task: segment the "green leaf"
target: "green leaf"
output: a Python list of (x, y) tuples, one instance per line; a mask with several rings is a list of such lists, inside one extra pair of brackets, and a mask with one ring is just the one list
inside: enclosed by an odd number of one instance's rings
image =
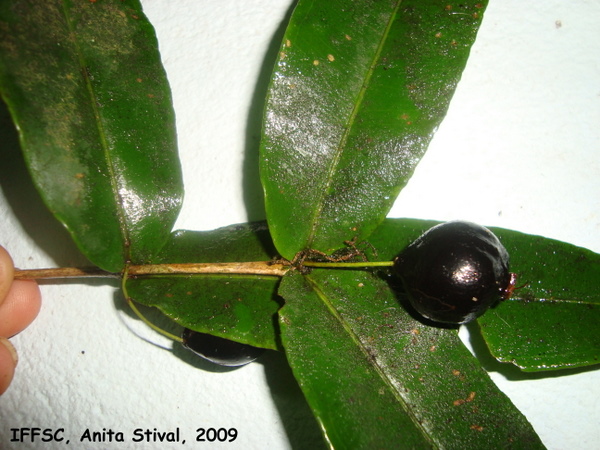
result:
[[(527, 371), (545, 370), (593, 365), (600, 363), (600, 335), (594, 331), (600, 322), (600, 255), (589, 250), (556, 240), (499, 228), (489, 227), (499, 238), (510, 254), (510, 270), (518, 275), (517, 286), (523, 286), (515, 290), (510, 300), (501, 303), (478, 319), (483, 336), (494, 357), (503, 362), (510, 362)], [(404, 247), (437, 222), (411, 219), (387, 219), (378, 230), (370, 236), (369, 243), (378, 250), (378, 259), (391, 260), (401, 252)]]
[(83, 253), (95, 264), (108, 271), (121, 271), (125, 261), (144, 260), (156, 253), (167, 239), (179, 211), (183, 191), (176, 145), (174, 117), (169, 86), (160, 60), (154, 30), (142, 12), (139, 0), (93, 2), (16, 0), (0, 4), (0, 89), (19, 131), (22, 148), (34, 182), (50, 210), (67, 228)]
[[(279, 333), (276, 314), (282, 302), (276, 293), (279, 277), (240, 275), (204, 275), (162, 275), (144, 276), (128, 279), (126, 285), (128, 295), (134, 300), (145, 305), (157, 307), (176, 322), (190, 329), (219, 336), (258, 347), (279, 349)], [(175, 231), (160, 253), (148, 263), (170, 263), (264, 261), (270, 260), (276, 255), (265, 223), (234, 225), (209, 232), (189, 231)]]
[(452, 5), (432, 0), (416, 0), (381, 2), (346, 0), (299, 0), (284, 37), (267, 98), (260, 164), (268, 221), (275, 244), (282, 255), (290, 260), (298, 251), (313, 248), (328, 253), (343, 246), (344, 241), (354, 238), (364, 239), (380, 224), (402, 188), (407, 182), (447, 110), (448, 105), (465, 65), (487, 2), (475, 1)]
[(547, 370), (600, 364), (600, 335), (597, 331), (600, 320), (600, 255), (587, 249), (543, 237), (524, 234), (513, 231), (491, 228), (499, 237), (511, 255), (511, 269), (518, 275), (517, 286), (523, 286), (515, 291), (512, 297), (487, 313), (478, 320), (484, 338), (493, 355), (500, 361), (513, 363), (526, 371)]
[(307, 277), (294, 272), (284, 276), (279, 293), (287, 300), (280, 313), (283, 345), (295, 375), (328, 440), (334, 448), (502, 448), (516, 445), (522, 448), (544, 448), (531, 426), (505, 395), (501, 393), (458, 338), (455, 330), (430, 327), (412, 319), (400, 305), (391, 288), (386, 282), (363, 271), (333, 270), (315, 270)]

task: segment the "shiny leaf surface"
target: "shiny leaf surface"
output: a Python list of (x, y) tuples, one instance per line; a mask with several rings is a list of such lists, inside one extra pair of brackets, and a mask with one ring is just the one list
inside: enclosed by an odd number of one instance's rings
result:
[(95, 264), (108, 271), (120, 271), (127, 260), (141, 261), (156, 253), (167, 239), (179, 210), (183, 191), (176, 145), (174, 117), (169, 86), (159, 56), (155, 34), (136, 0), (92, 2), (13, 0), (0, 3), (0, 89), (19, 131), (22, 149), (35, 184), (50, 210), (67, 228), (83, 253)]
[[(278, 330), (276, 314), (282, 302), (276, 293), (279, 277), (271, 277), (251, 275), (206, 275), (156, 275), (128, 279), (126, 285), (129, 296), (144, 305), (157, 307), (170, 318), (185, 327), (201, 332), (215, 335), (258, 347), (278, 349)], [(154, 264), (167, 263), (269, 261), (276, 255), (266, 225), (261, 223), (242, 225), (235, 225), (208, 232), (176, 230), (158, 256), (149, 261)]]
[[(500, 361), (513, 363), (525, 370), (532, 371), (586, 366), (600, 363), (600, 335), (594, 331), (600, 322), (600, 255), (581, 247), (551, 239), (504, 229), (489, 227), (499, 238), (510, 254), (510, 270), (517, 274), (517, 287), (510, 300), (504, 301), (478, 319), (483, 336), (493, 355)], [(378, 250), (378, 259), (391, 260), (406, 246), (436, 222), (411, 219), (387, 219), (368, 241)]]
[(518, 274), (517, 286), (523, 286), (514, 292), (512, 298), (491, 310), (478, 320), (483, 335), (493, 355), (501, 361), (513, 363), (526, 371), (535, 371), (594, 365), (600, 363), (600, 335), (597, 331), (600, 320), (600, 255), (589, 250), (566, 243), (537, 236), (528, 235), (508, 230), (493, 229), (502, 241), (511, 255), (511, 269)]
[(329, 442), (336, 448), (504, 448), (515, 444), (522, 448), (544, 448), (531, 426), (505, 395), (501, 393), (460, 341), (455, 330), (427, 326), (411, 318), (401, 306), (391, 287), (383, 280), (363, 271), (320, 269), (305, 277), (293, 272), (285, 276), (279, 292), (287, 301), (280, 313), (282, 339), (289, 362)]
[(486, 2), (464, 2), (454, 5), (431, 0), (421, 1), (416, 0), (383, 2), (340, 0), (330, 1), (300, 0), (285, 34), (268, 95), (263, 139), (261, 146), (261, 176), (264, 187), (267, 216), (275, 244), (282, 255), (290, 260), (299, 251), (312, 248), (328, 253), (343, 246), (344, 241), (368, 236), (384, 218), (398, 193), (408, 180), (446, 112), (450, 99), (459, 80), (480, 23)]

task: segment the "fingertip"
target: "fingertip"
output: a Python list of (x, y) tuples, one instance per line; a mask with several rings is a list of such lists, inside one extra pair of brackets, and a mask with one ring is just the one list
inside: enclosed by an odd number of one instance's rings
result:
[(23, 318), (26, 323), (25, 326), (27, 326), (36, 318), (40, 311), (41, 307), (41, 292), (38, 283), (33, 280), (14, 280), (11, 290), (16, 290), (17, 301), (23, 303)]
[(0, 307), (0, 336), (5, 336), (10, 337), (20, 332), (28, 326), (37, 316), (41, 308), (41, 295), (39, 287), (35, 281), (15, 280), (12, 284), (4, 302)]
[(14, 276), (14, 266), (13, 261), (9, 253), (4, 247), (0, 246), (0, 303), (1, 305), (8, 292), (11, 286), (12, 281)]
[(6, 338), (0, 337), (0, 395), (2, 395), (8, 388), (14, 376), (15, 369), (18, 361), (18, 357), (15, 348)]

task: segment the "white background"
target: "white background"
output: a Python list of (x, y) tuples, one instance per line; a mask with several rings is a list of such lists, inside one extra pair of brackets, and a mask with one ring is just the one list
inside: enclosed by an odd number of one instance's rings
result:
[[(600, 252), (600, 30), (600, 3), (589, 0), (530, 2), (492, 0), (450, 110), (413, 179), (399, 197), (389, 216), (440, 219), (464, 219), (557, 238)], [(130, 433), (134, 428), (180, 429), (190, 449), (198, 427), (236, 427), (240, 435), (234, 443), (220, 444), (224, 448), (311, 448), (319, 435), (281, 355), (270, 353), (262, 361), (235, 371), (215, 372), (155, 334), (129, 315), (115, 286), (96, 282), (87, 284), (43, 285), (43, 311), (31, 327), (13, 339), (21, 358), (13, 385), (0, 400), (0, 448), (57, 448), (61, 445), (10, 443), (10, 427), (65, 428), (72, 448), (85, 448), (75, 441), (86, 430), (114, 429)], [(163, 59), (172, 86), (187, 196), (177, 228), (206, 229), (263, 218), (256, 165), (262, 101), (291, 0), (218, 1), (214, 0), (169, 2), (144, 0), (143, 7), (156, 28)], [(493, 378), (530, 420), (544, 442), (551, 449), (591, 449), (600, 447), (600, 371), (582, 371), (566, 376), (527, 376), (508, 365), (488, 363)], [(84, 264), (67, 235), (45, 211), (19, 163), (2, 164), (0, 243), (9, 249), (20, 268)], [(164, 445), (102, 444), (84, 446), (87, 448), (172, 448)]]

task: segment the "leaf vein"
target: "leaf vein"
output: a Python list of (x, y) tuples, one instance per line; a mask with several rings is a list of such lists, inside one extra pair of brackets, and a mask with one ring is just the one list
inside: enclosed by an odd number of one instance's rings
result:
[(106, 131), (102, 122), (101, 115), (98, 106), (98, 101), (92, 85), (87, 63), (79, 42), (77, 34), (73, 27), (70, 13), (65, 1), (62, 1), (62, 8), (66, 24), (70, 33), (73, 37), (74, 47), (75, 47), (80, 68), (90, 100), (90, 107), (93, 113), (98, 131), (99, 143), (102, 149), (106, 163), (112, 193), (116, 200), (116, 213), (117, 219), (123, 240), (123, 254), (125, 262), (130, 259), (129, 244), (130, 242), (125, 211), (122, 207), (124, 199), (120, 193), (113, 160), (110, 154), (108, 142), (106, 136)]
[(309, 248), (311, 247), (316, 235), (319, 221), (325, 205), (325, 199), (330, 189), (350, 133), (354, 122), (362, 105), (366, 91), (374, 72), (377, 61), (379, 61), (381, 54), (395, 20), (402, 1), (398, 0), (395, 4), (371, 62), (369, 68), (366, 72), (362, 85), (353, 108), (349, 116), (343, 132), (326, 176), (324, 187), (320, 194), (320, 198), (317, 204), (313, 218), (311, 231), (308, 237), (307, 242)]
[(373, 357), (366, 347), (347, 321), (343, 317), (327, 296), (319, 286), (317, 282), (308, 275), (305, 278), (311, 287), (333, 316), (342, 326), (348, 335), (370, 363), (381, 379), (389, 389), (394, 397), (412, 419), (414, 424), (419, 428), (428, 441), (432, 440), (421, 422), (416, 416), (406, 400), (390, 378), (386, 374), (384, 370), (378, 362), (376, 357)]

